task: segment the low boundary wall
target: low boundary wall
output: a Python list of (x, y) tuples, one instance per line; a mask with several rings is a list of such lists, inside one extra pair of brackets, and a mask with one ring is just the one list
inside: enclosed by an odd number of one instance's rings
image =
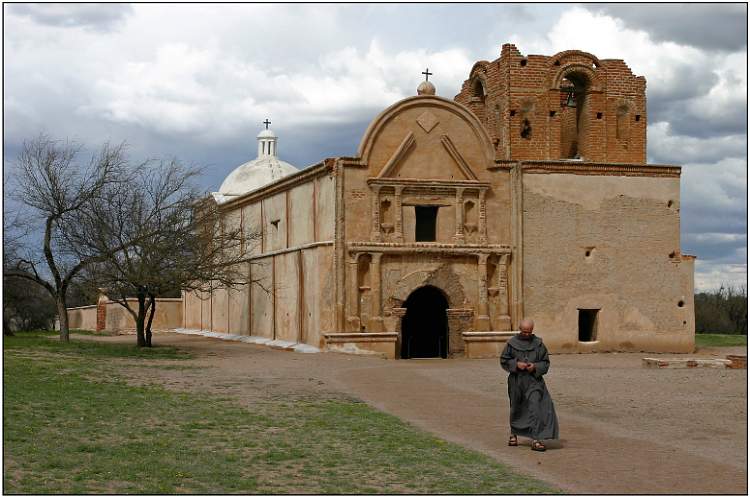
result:
[[(132, 316), (125, 307), (114, 301), (107, 299), (100, 299), (98, 304), (73, 308), (68, 308), (69, 327), (79, 329), (113, 333), (131, 332), (135, 330), (135, 322)], [(183, 326), (183, 303), (182, 298), (156, 298), (156, 311), (151, 330), (172, 330)], [(133, 309), (137, 309), (138, 303), (136, 299), (128, 299), (128, 303)]]

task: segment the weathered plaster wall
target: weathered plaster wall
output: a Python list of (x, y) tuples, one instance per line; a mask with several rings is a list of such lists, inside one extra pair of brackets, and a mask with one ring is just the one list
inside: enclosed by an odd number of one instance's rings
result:
[[(246, 270), (255, 283), (228, 290), (216, 288), (205, 302), (201, 302), (193, 292), (185, 295), (185, 326), (226, 333), (259, 336), (320, 346), (321, 331), (333, 330), (333, 299), (332, 242), (334, 231), (334, 204), (335, 176), (318, 165), (319, 173), (296, 183), (291, 176), (283, 180), (291, 183), (288, 187), (275, 189), (264, 195), (263, 190), (255, 192), (247, 204), (236, 203), (225, 214), (227, 222), (233, 226), (241, 226), (245, 235), (244, 253), (252, 259)], [(321, 265), (329, 265), (321, 272)]]
[(70, 330), (71, 329), (96, 330), (97, 320), (97, 305), (90, 305), (92, 306), (87, 306), (72, 308), (68, 308), (68, 321)]
[[(693, 351), (694, 326), (687, 316), (688, 285), (682, 275), (687, 271), (679, 255), (679, 178), (670, 178), (545, 174), (525, 174), (523, 178), (523, 284), (524, 314), (536, 320), (537, 330), (553, 351), (627, 350), (672, 351)], [(578, 308), (599, 310), (598, 336), (596, 343), (578, 343)]]

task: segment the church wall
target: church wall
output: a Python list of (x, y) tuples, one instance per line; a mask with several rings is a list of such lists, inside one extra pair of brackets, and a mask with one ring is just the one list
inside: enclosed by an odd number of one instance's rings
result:
[(212, 303), (211, 294), (207, 292), (199, 292), (200, 299), (199, 300), (201, 312), (201, 325), (200, 329), (205, 330), (212, 330)]
[(288, 191), (289, 199), (289, 237), (288, 246), (293, 247), (315, 241), (315, 197), (316, 192), (315, 181), (310, 181), (297, 186)]
[(333, 240), (335, 228), (335, 177), (331, 172), (327, 175), (319, 177), (315, 180), (317, 182), (316, 193), (316, 206), (317, 240), (322, 241)]
[(275, 274), (274, 278), (275, 310), (275, 338), (287, 341), (298, 342), (300, 329), (300, 307), (299, 252), (293, 252), (274, 256)]
[(194, 292), (183, 292), (184, 308), (184, 321), (185, 319), (184, 327), (190, 329), (201, 329), (201, 307), (200, 302), (197, 296)]
[(249, 335), (249, 286), (245, 285), (235, 289), (230, 289), (228, 293), (229, 309), (229, 332), (234, 334), (245, 335)]
[(227, 288), (217, 288), (212, 290), (212, 302), (211, 306), (212, 310), (212, 326), (211, 330), (222, 333), (228, 333), (228, 321), (229, 317)]
[[(616, 350), (636, 350), (688, 352), (694, 347), (694, 324), (688, 318), (692, 289), (683, 277), (685, 271), (679, 252), (679, 178), (600, 176), (580, 174), (527, 174), (523, 175), (523, 288), (524, 314), (535, 320), (536, 328), (551, 350), (561, 352)], [(597, 342), (578, 342), (578, 309), (598, 309)]]
[(267, 252), (287, 248), (287, 195), (285, 191), (282, 192), (262, 200), (263, 232), (264, 239), (263, 246), (263, 252)]
[(251, 276), (254, 281), (258, 281), (261, 285), (250, 285), (250, 320), (251, 325), (250, 330), (250, 335), (269, 338), (274, 338), (274, 301), (272, 289), (273, 289), (273, 257), (268, 257), (254, 260), (251, 269)]
[(487, 224), (487, 237), (490, 244), (511, 244), (511, 193), (510, 170), (495, 170), (492, 176), (492, 188), (488, 191), (486, 196)]
[(262, 253), (263, 245), (263, 230), (264, 226), (261, 214), (262, 211), (260, 202), (255, 202), (241, 207), (242, 215), (243, 231), (245, 235), (244, 246), (245, 253), (249, 256), (258, 255)]

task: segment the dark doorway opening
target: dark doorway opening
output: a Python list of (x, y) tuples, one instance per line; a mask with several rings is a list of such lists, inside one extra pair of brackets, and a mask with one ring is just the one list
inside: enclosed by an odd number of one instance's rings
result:
[(415, 216), (416, 220), (415, 231), (415, 241), (419, 242), (424, 241), (429, 242), (436, 241), (436, 235), (437, 215), (439, 206), (415, 206)]
[(592, 342), (597, 340), (598, 313), (599, 309), (579, 309), (578, 328), (578, 340), (581, 342)]
[(446, 311), (448, 307), (448, 302), (440, 290), (432, 286), (425, 286), (414, 291), (403, 304), (407, 311), (402, 319), (401, 338), (401, 358), (447, 358), (448, 348), (448, 327)]

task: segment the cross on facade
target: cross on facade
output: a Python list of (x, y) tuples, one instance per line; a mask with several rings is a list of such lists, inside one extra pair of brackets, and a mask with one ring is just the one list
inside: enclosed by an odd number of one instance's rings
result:
[(267, 118), (266, 119), (263, 123), (264, 124), (265, 124), (267, 130), (268, 128), (268, 127), (271, 123)]
[(429, 68), (426, 68), (426, 70), (420, 74), (424, 74), (426, 78), (425, 81), (428, 81), (430, 75), (432, 75), (434, 74), (429, 72)]

